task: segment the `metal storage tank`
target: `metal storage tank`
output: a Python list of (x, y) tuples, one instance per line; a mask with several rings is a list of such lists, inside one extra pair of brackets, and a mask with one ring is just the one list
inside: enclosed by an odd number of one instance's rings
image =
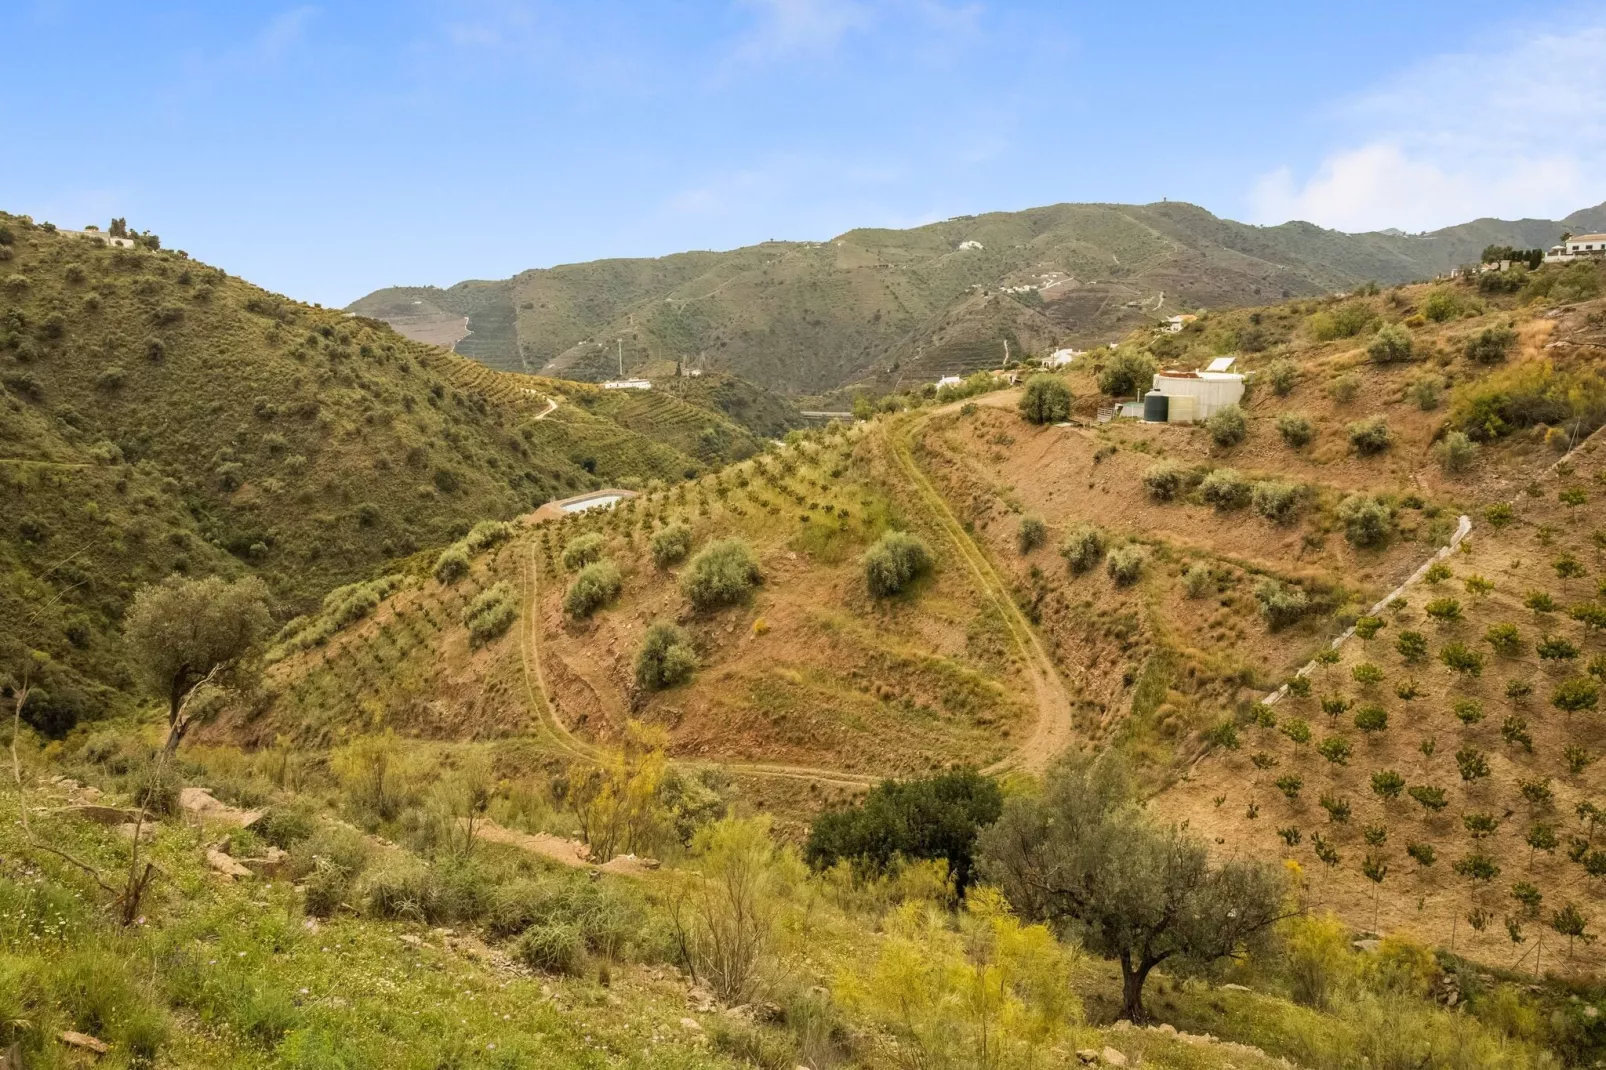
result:
[(1169, 402), (1167, 419), (1168, 423), (1189, 423), (1194, 422), (1198, 419), (1199, 399), (1191, 395), (1176, 395), (1170, 397)]
[(1158, 390), (1152, 390), (1145, 395), (1143, 410), (1143, 417), (1146, 422), (1166, 422), (1168, 417), (1168, 396)]

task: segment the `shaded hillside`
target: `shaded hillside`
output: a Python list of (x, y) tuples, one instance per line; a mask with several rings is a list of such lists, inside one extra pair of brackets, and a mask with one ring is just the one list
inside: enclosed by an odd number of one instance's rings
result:
[(371, 573), (387, 559), (450, 540), (480, 518), (513, 516), (547, 500), (611, 482), (679, 479), (754, 451), (755, 436), (717, 412), (662, 395), (646, 420), (591, 387), (505, 374), (399, 335), (383, 323), (290, 302), (174, 253), (118, 249), (0, 215), (0, 470), (7, 506), (0, 520), (0, 614), (12, 635), (54, 656), (67, 674), (57, 692), (129, 682), (114, 635), (134, 587), (172, 573), (262, 573), (286, 614), (308, 606), (331, 587)]
[(1347, 234), (1296, 222), (1263, 228), (1224, 220), (1190, 204), (1166, 202), (1144, 205), (1069, 204), (954, 219), (909, 230), (852, 230), (826, 243), (775, 242), (719, 253), (686, 253), (655, 260), (609, 260), (528, 271), (506, 281), (376, 291), (350, 308), (391, 321), (404, 331), (433, 330), (467, 316), (472, 333), (457, 348), (495, 366), (588, 379), (610, 377), (661, 361), (683, 360), (785, 392), (819, 394), (856, 382), (886, 389), (999, 363), (1006, 339), (1017, 354), (1108, 339), (1175, 312), (1246, 305), (1348, 289), (1367, 280), (1388, 284), (1427, 278), (1476, 259), (1485, 245), (1549, 246), (1563, 229), (1606, 228), (1606, 208), (1587, 209), (1558, 222), (1481, 220), (1418, 236), (1389, 233)]

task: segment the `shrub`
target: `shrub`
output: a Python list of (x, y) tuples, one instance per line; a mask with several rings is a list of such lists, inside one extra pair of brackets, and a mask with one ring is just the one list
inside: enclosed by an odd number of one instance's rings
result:
[(1156, 501), (1172, 501), (1182, 489), (1185, 479), (1185, 468), (1174, 461), (1159, 461), (1147, 469), (1142, 478), (1143, 483), (1149, 494)]
[(517, 615), (515, 594), (506, 582), (498, 582), (478, 595), (465, 610), (462, 617), (463, 624), (468, 629), (471, 647), (481, 646), (503, 635), (510, 627)]
[(1516, 332), (1508, 328), (1486, 328), (1479, 334), (1467, 340), (1464, 351), (1467, 359), (1486, 365), (1497, 364), (1505, 360), (1508, 352), (1517, 339)]
[(1349, 301), (1314, 313), (1310, 317), (1307, 324), (1313, 338), (1318, 341), (1326, 341), (1359, 335), (1377, 318), (1370, 305), (1363, 301)]
[(1260, 515), (1279, 524), (1289, 523), (1297, 516), (1300, 498), (1300, 489), (1297, 485), (1279, 481), (1259, 481), (1253, 484), (1252, 501), (1255, 511)]
[(564, 546), (561, 559), (565, 568), (572, 571), (601, 560), (605, 546), (605, 539), (601, 534), (592, 532), (579, 535), (569, 540)]
[(1309, 742), (1311, 738), (1311, 731), (1307, 722), (1299, 718), (1289, 718), (1279, 726), (1279, 730), (1295, 744), (1304, 744)]
[(1106, 540), (1102, 531), (1095, 526), (1083, 524), (1070, 531), (1061, 544), (1059, 553), (1066, 559), (1068, 565), (1073, 573), (1083, 573), (1096, 567), (1105, 552)]
[(1298, 369), (1290, 360), (1280, 359), (1269, 364), (1264, 372), (1264, 378), (1276, 396), (1285, 397), (1291, 392), (1297, 381)]
[(1047, 537), (1047, 528), (1042, 518), (1033, 514), (1028, 514), (1020, 519), (1017, 530), (1017, 547), (1022, 555), (1028, 554), (1044, 543)]
[(1425, 614), (1430, 618), (1442, 624), (1453, 623), (1461, 620), (1463, 615), (1460, 601), (1452, 597), (1440, 597), (1429, 601), (1424, 608)]
[(1117, 585), (1124, 586), (1134, 583), (1139, 579), (1147, 559), (1147, 552), (1139, 544), (1129, 543), (1109, 551), (1107, 567), (1109, 574)]
[(1152, 383), (1156, 365), (1152, 357), (1146, 353), (1130, 350), (1116, 351), (1098, 375), (1098, 387), (1105, 395), (1122, 396), (1139, 392), (1149, 387)]
[(1310, 420), (1302, 414), (1284, 413), (1277, 418), (1277, 429), (1285, 444), (1291, 448), (1302, 448), (1310, 442), (1314, 435), (1314, 429)]
[(1359, 454), (1371, 456), (1385, 451), (1393, 444), (1393, 436), (1384, 418), (1379, 415), (1349, 424), (1347, 430), (1349, 441)]
[(1440, 403), (1446, 386), (1444, 377), (1435, 373), (1424, 373), (1413, 379), (1406, 389), (1406, 396), (1417, 405), (1420, 410), (1425, 412), (1435, 410)]
[(1564, 637), (1544, 635), (1536, 646), (1536, 651), (1541, 660), (1554, 661), (1568, 661), (1576, 659), (1579, 654), (1579, 648)]
[(749, 545), (741, 539), (729, 538), (711, 543), (694, 557), (680, 579), (681, 590), (697, 609), (706, 610), (736, 604), (746, 598), (753, 587), (763, 580), (757, 559)]
[(1247, 423), (1241, 408), (1237, 404), (1225, 406), (1205, 420), (1205, 427), (1215, 445), (1225, 448), (1234, 446), (1242, 442), (1247, 436)]
[(864, 555), (863, 564), (868, 591), (875, 597), (888, 597), (900, 593), (916, 578), (930, 571), (933, 561), (929, 548), (919, 537), (906, 532), (888, 531)]
[(1220, 510), (1233, 510), (1249, 504), (1252, 494), (1249, 482), (1233, 468), (1222, 468), (1209, 472), (1200, 484), (1200, 492), (1205, 501)]
[(1380, 329), (1367, 348), (1367, 355), (1370, 360), (1377, 363), (1389, 363), (1410, 360), (1413, 350), (1413, 339), (1406, 329), (1397, 325), (1387, 325)]
[(1190, 598), (1200, 598), (1210, 589), (1214, 581), (1212, 571), (1209, 566), (1201, 562), (1196, 562), (1187, 566), (1182, 574), (1182, 583), (1186, 596)]
[(1037, 374), (1029, 379), (1019, 402), (1019, 412), (1030, 423), (1039, 425), (1066, 421), (1070, 415), (1072, 398), (1068, 387), (1059, 377), (1047, 374)]
[(1371, 787), (1373, 792), (1381, 798), (1390, 800), (1398, 798), (1405, 789), (1406, 783), (1404, 777), (1395, 770), (1378, 770), (1371, 775)]
[(1255, 596), (1260, 605), (1262, 614), (1271, 628), (1275, 630), (1293, 623), (1310, 610), (1310, 601), (1301, 589), (1285, 585), (1269, 577), (1262, 580), (1256, 587)]
[(1462, 299), (1454, 291), (1447, 288), (1439, 288), (1430, 293), (1423, 305), (1422, 312), (1429, 319), (1435, 322), (1444, 322), (1460, 315), (1464, 306)]
[(689, 637), (683, 629), (669, 622), (658, 622), (649, 627), (635, 660), (635, 675), (638, 686), (645, 690), (653, 691), (675, 686), (689, 679), (697, 666), (697, 658)]
[(564, 922), (549, 922), (533, 925), (524, 930), (513, 947), (513, 956), (528, 968), (550, 974), (577, 975), (582, 967), (584, 946), (579, 926)]
[(685, 559), (691, 548), (692, 536), (690, 528), (682, 524), (673, 524), (655, 533), (650, 540), (651, 554), (656, 567), (664, 569)]
[(1408, 789), (1407, 794), (1427, 811), (1436, 812), (1443, 810), (1448, 804), (1446, 789), (1440, 787), (1425, 785), (1417, 785)]
[(1336, 377), (1328, 384), (1327, 393), (1334, 402), (1341, 405), (1347, 405), (1354, 401), (1359, 393), (1361, 382), (1358, 376), (1351, 373), (1345, 373)]
[(1490, 625), (1486, 632), (1484, 638), (1496, 652), (1504, 656), (1515, 656), (1521, 653), (1522, 645), (1520, 632), (1515, 624), (1507, 622)]
[(1453, 642), (1447, 644), (1441, 649), (1440, 660), (1448, 668), (1462, 675), (1481, 676), (1484, 664), (1483, 654), (1468, 649), (1463, 643)]
[(1368, 705), (1358, 709), (1354, 716), (1353, 722), (1356, 728), (1365, 733), (1370, 734), (1386, 730), (1388, 725), (1388, 714), (1381, 706), (1373, 705)]
[(1464, 472), (1474, 464), (1480, 447), (1462, 431), (1451, 431), (1434, 448), (1444, 472), (1454, 474)]
[(478, 553), (501, 544), (511, 538), (514, 530), (512, 525), (506, 522), (489, 520), (476, 523), (463, 541), (468, 551), (472, 553)]
[(439, 555), (434, 568), (434, 576), (438, 582), (448, 585), (453, 584), (467, 574), (470, 568), (470, 560), (463, 546), (454, 544)]
[(616, 566), (607, 561), (595, 561), (581, 569), (567, 590), (564, 601), (565, 612), (575, 618), (588, 617), (599, 608), (617, 598), (622, 588), (622, 579)]
[(874, 787), (857, 806), (824, 812), (814, 820), (803, 855), (814, 870), (827, 870), (840, 861), (849, 861), (862, 870), (877, 875), (888, 873), (900, 860), (944, 860), (961, 895), (971, 879), (975, 842), (978, 832), (996, 821), (1002, 811), (1003, 796), (997, 782), (969, 769), (905, 781), (887, 780)]
[(1330, 763), (1341, 766), (1347, 765), (1352, 749), (1351, 745), (1348, 740), (1338, 736), (1330, 736), (1323, 739), (1317, 748), (1318, 753)]
[(1598, 702), (1599, 690), (1597, 683), (1586, 677), (1575, 677), (1564, 681), (1554, 690), (1552, 697), (1552, 705), (1568, 714), (1596, 708)]
[(1344, 527), (1346, 538), (1352, 545), (1363, 548), (1378, 546), (1387, 540), (1391, 528), (1392, 516), (1389, 506), (1378, 498), (1363, 494), (1353, 494), (1343, 500), (1338, 507), (1338, 518)]

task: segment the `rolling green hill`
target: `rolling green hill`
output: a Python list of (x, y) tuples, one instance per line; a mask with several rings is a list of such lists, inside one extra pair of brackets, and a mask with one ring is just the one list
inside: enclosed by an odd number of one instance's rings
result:
[(172, 572), (263, 575), (286, 616), (305, 609), (336, 585), (372, 574), (390, 559), (452, 540), (481, 518), (514, 516), (546, 501), (603, 485), (683, 478), (754, 452), (756, 437), (720, 412), (668, 395), (622, 399), (590, 386), (507, 374), (400, 335), (381, 322), (290, 302), (173, 252), (116, 248), (0, 214), (0, 534), (0, 612), (7, 634), (49, 654), (62, 669), (52, 688), (59, 702), (90, 713), (130, 682), (114, 634), (133, 589)]
[(824, 242), (771, 242), (726, 252), (694, 252), (653, 259), (598, 261), (523, 272), (509, 280), (377, 291), (353, 304), (350, 310), (394, 322), (403, 332), (468, 318), (469, 333), (457, 350), (496, 367), (592, 380), (617, 376), (621, 356), (627, 372), (668, 360), (737, 375), (774, 390), (817, 395), (857, 382), (885, 389), (998, 363), (1006, 340), (1015, 353), (1104, 340), (1177, 311), (1245, 305), (1343, 290), (1368, 280), (1387, 284), (1423, 279), (1476, 259), (1486, 245), (1549, 246), (1562, 231), (1606, 228), (1606, 205), (1580, 211), (1560, 221), (1484, 219), (1416, 236), (1387, 231), (1352, 235), (1298, 222), (1262, 228), (1225, 220), (1188, 203), (1165, 202), (1147, 205), (1063, 204), (1017, 212), (961, 217), (909, 230), (858, 229)]

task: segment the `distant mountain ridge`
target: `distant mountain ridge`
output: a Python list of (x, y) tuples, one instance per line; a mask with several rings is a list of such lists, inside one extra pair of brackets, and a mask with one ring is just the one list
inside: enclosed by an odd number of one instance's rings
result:
[(1563, 230), (1606, 229), (1606, 203), (1555, 221), (1482, 219), (1414, 236), (1391, 230), (1351, 235), (1298, 221), (1265, 228), (1223, 219), (1189, 203), (1163, 202), (1145, 205), (1071, 204), (961, 217), (907, 230), (855, 229), (826, 242), (770, 242), (723, 252), (689, 252), (653, 259), (613, 259), (529, 270), (502, 281), (464, 281), (451, 287), (396, 287), (375, 291), (348, 309), (392, 323), (405, 334), (467, 317), (469, 330), (456, 351), (494, 367), (595, 381), (667, 362), (730, 373), (776, 391), (818, 395), (859, 382), (884, 388), (997, 363), (1007, 342), (1015, 353), (1107, 340), (1147, 321), (1197, 307), (1229, 307), (1341, 290), (1368, 280), (1388, 284), (1424, 279), (1474, 260), (1487, 245), (1550, 246)]

